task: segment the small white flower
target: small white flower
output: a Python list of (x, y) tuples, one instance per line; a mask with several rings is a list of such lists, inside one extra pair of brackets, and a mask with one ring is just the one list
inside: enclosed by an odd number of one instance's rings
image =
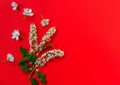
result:
[(39, 70), (40, 69), (36, 69), (37, 73)]
[(18, 6), (19, 5), (15, 2), (12, 2), (11, 5), (13, 7), (12, 10), (17, 10)]
[(9, 53), (8, 55), (7, 53), (7, 61), (14, 62), (14, 56), (13, 55)]
[(32, 70), (32, 68), (29, 69)]
[(35, 65), (35, 67), (38, 67), (40, 65)]
[(17, 30), (14, 30), (12, 33), (12, 39), (14, 39), (19, 40), (20, 34), (21, 33)]
[(48, 19), (44, 19), (41, 21), (41, 25), (44, 27), (48, 25), (49, 25), (49, 21), (51, 20)]
[(30, 65), (33, 63), (31, 62), (27, 63)]
[(34, 14), (32, 11), (32, 9), (26, 8), (24, 8), (23, 15), (29, 16), (33, 16)]

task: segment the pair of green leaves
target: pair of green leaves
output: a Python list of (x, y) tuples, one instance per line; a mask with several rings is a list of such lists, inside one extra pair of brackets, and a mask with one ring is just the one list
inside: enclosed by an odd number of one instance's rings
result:
[(28, 65), (23, 64), (27, 61), (33, 62), (31, 63), (34, 64), (36, 60), (36, 57), (33, 55), (28, 53), (27, 50), (22, 47), (20, 47), (20, 50), (21, 54), (25, 57), (23, 58), (19, 61), (19, 64), (22, 70), (26, 72), (30, 71), (29, 70), (29, 69)]
[(21, 61), (20, 59), (20, 63), (22, 63), (28, 60), (30, 60), (30, 62), (32, 62), (34, 64), (36, 60), (36, 57), (33, 55), (28, 53), (27, 50), (22, 47), (20, 47), (20, 51), (21, 53), (24, 57)]
[[(47, 83), (46, 78), (44, 74), (40, 72), (36, 72), (36, 73), (38, 77), (42, 82), (44, 85)], [(35, 78), (31, 78), (30, 80), (32, 84), (33, 85), (38, 85), (38, 83), (36, 79)]]

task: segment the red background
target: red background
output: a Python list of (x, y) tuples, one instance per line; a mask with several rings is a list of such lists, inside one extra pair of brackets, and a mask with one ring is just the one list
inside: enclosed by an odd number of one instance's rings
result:
[[(39, 41), (44, 33), (52, 26), (57, 26), (57, 33), (52, 41), (54, 45), (53, 49), (54, 48), (59, 48), (65, 51), (65, 57), (60, 59), (55, 59), (50, 62), (42, 69), (40, 69), (46, 76), (48, 81), (48, 85), (120, 85), (120, 23), (120, 0), (13, 0), (21, 5), (20, 8), (21, 10), (16, 12), (12, 10), (11, 4), (12, 0), (0, 0), (0, 60), (5, 59), (8, 53), (12, 53), (15, 57), (15, 63), (10, 63), (8, 62), (4, 63), (0, 63), (0, 85), (31, 85), (27, 75), (20, 69), (17, 63), (22, 57), (19, 51), (19, 46), (23, 46), (29, 50), (28, 35), (29, 37), (29, 26), (32, 22), (36, 24), (38, 29)], [(35, 15), (33, 18), (24, 20), (22, 15), (23, 7), (32, 8)], [(25, 40), (20, 41), (16, 41), (11, 39), (11, 34), (14, 29), (19, 29), (21, 33)], [(40, 16), (42, 13), (45, 18), (50, 18), (51, 22), (49, 26), (43, 29), (40, 23), (41, 18)]]

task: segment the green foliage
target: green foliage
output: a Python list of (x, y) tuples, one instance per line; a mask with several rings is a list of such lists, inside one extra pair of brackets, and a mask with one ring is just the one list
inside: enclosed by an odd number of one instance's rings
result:
[(24, 64), (19, 64), (21, 69), (26, 72), (29, 72), (30, 70), (28, 66)]
[(35, 63), (36, 59), (37, 58), (33, 55), (31, 54), (27, 55), (29, 56), (30, 60), (32, 63), (33, 65)]
[(27, 72), (31, 71), (30, 70), (28, 65), (25, 65), (25, 62), (29, 61), (33, 63), (31, 64), (34, 64), (36, 60), (36, 57), (33, 55), (28, 53), (27, 50), (22, 47), (20, 47), (20, 50), (21, 54), (25, 57), (23, 58), (19, 61), (20, 68), (24, 71)]
[(21, 54), (25, 57), (23, 58), (19, 61), (19, 63), (23, 63), (29, 60), (34, 64), (36, 60), (36, 57), (33, 55), (28, 53), (27, 50), (22, 47), (20, 47), (20, 50)]
[(29, 60), (31, 58), (29, 57), (26, 57), (22, 58), (19, 62), (19, 63), (23, 63)]
[(27, 50), (22, 47), (20, 47), (20, 51), (23, 56), (26, 57), (27, 57), (29, 53), (28, 54)]
[(32, 84), (33, 85), (38, 85), (38, 83), (36, 79), (35, 78), (31, 78), (30, 80)]
[(46, 77), (43, 73), (39, 72), (36, 72), (36, 73), (38, 77), (42, 82), (42, 83), (46, 84), (47, 82)]

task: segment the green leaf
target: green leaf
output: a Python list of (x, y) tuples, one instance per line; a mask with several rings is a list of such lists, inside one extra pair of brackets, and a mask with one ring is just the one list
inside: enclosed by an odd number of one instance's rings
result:
[(26, 72), (29, 72), (30, 70), (28, 66), (24, 64), (19, 64), (21, 69)]
[(22, 47), (20, 47), (20, 51), (23, 56), (26, 57), (27, 57), (29, 53), (28, 53), (26, 49)]
[(47, 82), (46, 77), (43, 73), (39, 72), (36, 72), (36, 73), (38, 77), (42, 82), (42, 83), (46, 84)]
[(22, 58), (19, 62), (19, 63), (23, 63), (29, 60), (31, 58), (29, 57), (26, 57)]
[(30, 54), (29, 53), (30, 61), (34, 64), (36, 60), (36, 57), (34, 55)]
[(21, 54), (25, 57), (19, 61), (19, 63), (23, 63), (29, 60), (34, 64), (36, 60), (36, 57), (33, 55), (28, 53), (27, 50), (22, 47), (20, 47), (20, 50)]
[(38, 83), (36, 79), (35, 78), (31, 78), (30, 80), (32, 84), (33, 85), (38, 85)]

